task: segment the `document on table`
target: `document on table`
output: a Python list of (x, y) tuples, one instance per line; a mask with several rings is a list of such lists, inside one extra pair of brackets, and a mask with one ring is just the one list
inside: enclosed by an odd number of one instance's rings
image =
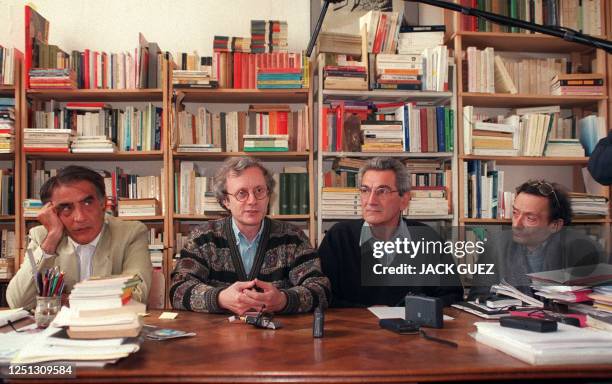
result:
[[(400, 318), (405, 319), (405, 307), (396, 307), (376, 306), (372, 306), (367, 309), (380, 319), (396, 318)], [(443, 315), (443, 320), (454, 320), (452, 316)]]

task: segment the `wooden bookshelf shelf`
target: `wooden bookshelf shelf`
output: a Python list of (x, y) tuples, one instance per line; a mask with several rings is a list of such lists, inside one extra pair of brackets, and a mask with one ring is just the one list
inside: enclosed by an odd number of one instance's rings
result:
[(13, 215), (0, 215), (0, 223), (10, 222), (15, 220), (15, 216)]
[(596, 104), (597, 102), (607, 100), (607, 96), (565, 96), (543, 95), (519, 94), (502, 94), (474, 93), (464, 92), (459, 94), (463, 101), (463, 105), (474, 105), (480, 107), (507, 108), (559, 105), (562, 107), (567, 107), (586, 106)]
[(50, 160), (61, 161), (67, 161), (72, 160), (77, 161), (82, 160), (105, 161), (140, 161), (163, 160), (163, 151), (131, 151), (129, 152), (101, 153), (75, 153), (41, 152), (35, 152), (25, 153), (28, 159)]
[[(214, 220), (226, 217), (225, 215), (197, 215), (177, 214), (173, 215), (174, 220), (199, 221)], [(301, 214), (299, 215), (269, 215), (270, 218), (276, 220), (307, 220), (311, 217), (307, 214)]]
[[(122, 217), (118, 217), (119, 219), (127, 221), (143, 221), (147, 222), (152, 221), (163, 221), (165, 218), (165, 216), (161, 215), (157, 216), (138, 216)], [(35, 217), (25, 217), (25, 221), (30, 222), (38, 222), (38, 219)]]
[(588, 52), (594, 49), (585, 45), (574, 43), (558, 38), (546, 35), (540, 34), (510, 33), (494, 32), (474, 32), (462, 31), (455, 34), (453, 37), (461, 37), (462, 48), (473, 46), (479, 49), (483, 49), (487, 47), (494, 47), (496, 51), (512, 51), (546, 53), (560, 53), (583, 52)]
[(11, 279), (7, 278), (0, 278), (0, 283), (6, 283), (10, 282)]
[(284, 103), (304, 103), (308, 102), (309, 89), (292, 89), (270, 90), (248, 89), (175, 89), (175, 93), (180, 93), (184, 94), (183, 102), (229, 103), (278, 103), (281, 101)]
[(459, 156), (460, 160), (495, 160), (497, 164), (502, 165), (577, 165), (587, 165), (589, 158), (587, 157), (537, 157), (519, 156), (515, 157), (507, 156), (488, 156), (466, 155)]
[[(414, 216), (404, 215), (403, 217), (406, 219), (418, 221), (427, 221), (448, 220), (452, 220), (454, 215), (430, 215)], [(326, 215), (321, 217), (323, 221), (337, 221), (351, 219), (361, 219), (362, 217), (358, 215), (342, 216), (332, 216)]]
[(31, 98), (43, 101), (49, 100), (64, 101), (131, 101), (156, 101), (161, 102), (163, 98), (163, 94), (162, 89), (77, 89), (75, 90), (27, 90), (27, 96)]
[(323, 96), (325, 100), (330, 99), (347, 99), (356, 101), (373, 100), (378, 100), (383, 101), (387, 100), (396, 102), (414, 100), (436, 102), (443, 102), (452, 97), (452, 92), (436, 92), (414, 91), (373, 90), (369, 91), (345, 90), (323, 90)]
[(449, 159), (453, 157), (453, 152), (431, 152), (427, 153), (393, 152), (322, 152), (322, 157), (324, 158), (352, 157), (364, 158), (383, 157), (413, 158), (418, 159), (427, 159), (438, 158)]
[[(509, 219), (489, 219), (467, 218), (460, 218), (459, 221), (465, 224), (511, 224), (513, 220)], [(612, 221), (611, 219), (603, 218), (572, 218), (572, 224), (594, 224), (611, 223)]]
[(131, 216), (127, 217), (123, 216), (124, 217), (118, 217), (119, 219), (127, 221), (143, 221), (147, 222), (152, 221), (163, 221), (165, 218), (165, 216), (161, 215), (157, 216)]
[(246, 156), (253, 156), (263, 160), (294, 161), (307, 161), (309, 156), (309, 152), (297, 152), (293, 151), (283, 152), (181, 152), (173, 151), (173, 158), (181, 160), (196, 160), (219, 161), (224, 161), (227, 157)]

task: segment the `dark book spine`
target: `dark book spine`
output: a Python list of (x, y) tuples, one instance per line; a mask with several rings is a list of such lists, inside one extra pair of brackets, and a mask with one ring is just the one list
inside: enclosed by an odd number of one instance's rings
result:
[(299, 174), (295, 173), (289, 173), (289, 210), (288, 214), (298, 214), (300, 210), (299, 204)]

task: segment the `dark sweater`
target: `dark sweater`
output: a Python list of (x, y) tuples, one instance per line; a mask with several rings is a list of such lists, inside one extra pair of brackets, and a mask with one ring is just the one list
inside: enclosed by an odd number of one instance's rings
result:
[[(490, 240), (485, 244), (485, 251), (478, 261), (479, 264), (494, 264), (494, 275), (475, 275), (473, 284), (469, 294), (469, 299), (473, 300), (480, 296), (487, 296), (492, 285), (500, 283), (502, 279), (509, 284), (526, 294), (533, 295), (533, 291), (530, 287), (531, 280), (526, 273), (541, 271), (531, 271), (525, 254), (522, 250), (520, 245), (513, 241), (512, 230), (508, 229), (489, 236)], [(562, 269), (580, 266), (596, 265), (602, 257), (602, 251), (598, 244), (594, 242), (588, 237), (564, 227), (561, 231), (553, 234), (548, 238), (541, 252), (542, 271), (546, 271)]]
[[(398, 285), (390, 286), (363, 286), (361, 278), (362, 274), (362, 250), (359, 243), (364, 220), (348, 220), (334, 225), (326, 234), (319, 248), (319, 255), (325, 275), (329, 277), (332, 285), (333, 299), (330, 306), (337, 307), (361, 307), (375, 305), (403, 305), (403, 299), (409, 293), (443, 298), (445, 306), (461, 299), (463, 292), (460, 282), (456, 276), (449, 277), (442, 286), (434, 282), (437, 276), (413, 278), (429, 279), (429, 284), (418, 286), (402, 286)], [(436, 241), (440, 238), (430, 227), (415, 221), (405, 220), (413, 240), (419, 240), (424, 237), (426, 241)], [(451, 258), (446, 255), (428, 255), (430, 261), (436, 259), (451, 263)], [(373, 260), (371, 251), (364, 250), (364, 257)], [(401, 262), (401, 258), (396, 256), (395, 264)], [(412, 277), (400, 277), (404, 279), (412, 279)]]
[(308, 312), (317, 306), (327, 307), (330, 294), (330, 282), (322, 273), (319, 260), (315, 251), (302, 231), (294, 225), (265, 218), (263, 223), (264, 227), (250, 274), (246, 274), (233, 231), (230, 217), (222, 219), (210, 221), (193, 229), (187, 244), (180, 254), (180, 258), (171, 276), (170, 298), (173, 308), (216, 313), (225, 311), (218, 304), (219, 293), (230, 285), (237, 281), (249, 281), (255, 278), (271, 283), (287, 295), (287, 304), (282, 313)]

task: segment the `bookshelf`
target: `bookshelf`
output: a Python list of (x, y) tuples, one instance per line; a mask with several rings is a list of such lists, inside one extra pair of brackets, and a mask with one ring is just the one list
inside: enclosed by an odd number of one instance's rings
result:
[[(58, 168), (71, 164), (80, 164), (97, 169), (112, 170), (116, 165), (128, 170), (132, 167), (137, 168), (136, 174), (140, 175), (147, 168), (161, 172), (153, 176), (162, 177), (162, 173), (167, 181), (167, 164), (169, 160), (167, 145), (168, 141), (168, 109), (169, 101), (167, 75), (167, 61), (163, 58), (161, 71), (162, 75), (162, 88), (150, 89), (85, 89), (63, 90), (34, 90), (20, 86), (20, 92), (23, 96), (20, 104), (21, 110), (20, 114), (21, 128), (33, 126), (28, 105), (34, 110), (40, 110), (45, 102), (53, 101), (62, 105), (67, 102), (105, 102), (122, 109), (126, 104), (141, 103), (151, 103), (162, 108), (162, 116), (161, 145), (160, 150), (142, 151), (119, 151), (112, 153), (85, 153), (27, 152), (23, 151), (23, 130), (20, 128), (19, 154), (18, 159), (21, 165), (18, 180), (19, 191), (17, 195), (20, 202), (28, 197), (28, 184), (27, 163), (35, 164), (36, 169)], [(141, 221), (149, 228), (155, 228), (158, 233), (163, 233), (164, 243), (164, 277), (168, 274), (167, 268), (168, 238), (167, 234), (168, 222), (168, 183), (160, 182), (162, 199), (160, 203), (166, 207), (166, 212), (161, 215), (149, 216), (122, 217), (123, 220)], [(20, 232), (18, 243), (22, 254), (26, 246), (25, 237), (29, 228), (39, 224), (36, 218), (26, 218), (19, 214), (16, 221)], [(167, 286), (163, 295), (167, 300)], [(17, 269), (23, 258), (21, 254), (21, 260), (16, 264)], [(164, 307), (169, 304), (164, 301)]]
[[(22, 236), (18, 222), (21, 216), (21, 202), (18, 198), (20, 191), (19, 179), (21, 175), (22, 165), (19, 153), (22, 121), (21, 117), (22, 107), (22, 94), (23, 53), (14, 48), (15, 55), (14, 60), (13, 85), (0, 85), (0, 98), (10, 98), (14, 99), (14, 136), (13, 151), (9, 153), (4, 153), (0, 154), (0, 168), (7, 168), (12, 169), (13, 175), (13, 214), (7, 215), (0, 215), (0, 230), (5, 230), (13, 231), (15, 236), (14, 246), (12, 251), (14, 256), (13, 262), (14, 268), (13, 273), (15, 273), (19, 264), (21, 249), (19, 240)], [(11, 279), (1, 278), (0, 283), (8, 283)]]
[[(180, 172), (181, 162), (193, 162), (196, 167), (204, 173), (206, 178), (212, 177), (223, 161), (230, 157), (252, 156), (258, 158), (274, 173), (279, 172), (285, 164), (303, 166), (307, 169), (309, 192), (308, 196), (310, 211), (306, 214), (268, 214), (271, 219), (289, 221), (308, 229), (309, 237), (314, 241), (315, 225), (314, 180), (314, 166), (312, 120), (312, 96), (310, 88), (270, 90), (252, 89), (236, 89), (224, 88), (208, 89), (186, 88), (174, 89), (172, 85), (172, 72), (173, 64), (170, 64), (168, 75), (171, 101), (167, 106), (172, 116), (170, 126), (172, 140), (169, 140), (168, 149), (169, 159), (166, 164), (171, 182), (169, 187), (168, 238), (170, 242), (167, 263), (172, 266), (174, 255), (180, 251), (175, 236), (179, 233), (187, 235), (191, 227), (205, 221), (218, 219), (226, 216), (226, 213), (186, 214), (178, 212), (175, 202), (178, 198), (176, 189), (178, 186), (173, 175)], [(308, 118), (309, 124), (306, 128), (310, 150), (302, 151), (258, 152), (233, 151), (217, 152), (190, 152), (178, 151), (179, 134), (176, 130), (177, 124), (176, 109), (189, 109), (201, 106), (212, 112), (246, 111), (250, 105), (275, 104), (306, 105), (308, 109)], [(168, 270), (167, 281), (171, 278)], [(175, 102), (180, 98), (180, 106)], [(237, 140), (242, 141), (240, 135)]]
[[(566, 57), (571, 62), (593, 67), (591, 72), (607, 73), (607, 90), (603, 95), (593, 96), (563, 96), (532, 94), (481, 93), (467, 92), (467, 61), (457, 60), (457, 109), (459, 161), (459, 197), (458, 222), (461, 227), (496, 225), (511, 225), (511, 219), (492, 219), (467, 217), (466, 190), (468, 176), (465, 172), (464, 163), (471, 160), (492, 161), (512, 177), (505, 179), (504, 191), (513, 191), (519, 182), (534, 177), (547, 178), (568, 186), (570, 191), (585, 192), (585, 187), (582, 178), (581, 169), (587, 166), (588, 157), (504, 156), (485, 156), (465, 154), (464, 139), (464, 120), (463, 107), (470, 105), (480, 109), (498, 110), (528, 107), (560, 106), (561, 110), (571, 110), (572, 115), (581, 117), (592, 111), (603, 118), (607, 126), (612, 104), (610, 100), (610, 57), (603, 51), (542, 34), (493, 32), (477, 32), (462, 30), (463, 15), (446, 11), (445, 16), (447, 27), (448, 45), (454, 49), (456, 57), (467, 57), (467, 47), (475, 47), (480, 50), (489, 47), (508, 56), (526, 55), (533, 57)], [(603, 217), (578, 217), (573, 219), (572, 223), (602, 226), (604, 232), (609, 232), (611, 223), (610, 202), (608, 202), (608, 214)], [(605, 24), (610, 32), (610, 23), (610, 4), (601, 0), (602, 11), (600, 16), (602, 28)], [(606, 197), (610, 197), (610, 188), (606, 187), (602, 191)], [(606, 241), (609, 250), (610, 240), (608, 235)], [(517, 182), (508, 182), (509, 178)]]
[[(346, 215), (332, 216), (322, 214), (321, 208), (323, 193), (323, 180), (325, 171), (329, 170), (332, 162), (337, 159), (345, 158), (368, 159), (376, 157), (396, 157), (403, 161), (418, 160), (433, 160), (441, 163), (450, 164), (453, 179), (448, 181), (451, 191), (455, 191), (457, 187), (456, 168), (458, 159), (456, 150), (457, 146), (457, 122), (456, 115), (452, 123), (455, 128), (453, 132), (454, 148), (453, 152), (360, 152), (338, 151), (323, 151), (322, 129), (323, 125), (323, 104), (331, 100), (378, 102), (426, 102), (433, 106), (446, 105), (456, 111), (456, 93), (455, 66), (449, 57), (449, 85), (450, 91), (443, 92), (398, 90), (335, 90), (324, 89), (323, 78), (323, 59), (321, 53), (313, 65), (313, 83), (314, 89), (313, 96), (316, 100), (315, 117), (317, 125), (316, 175), (317, 185), (317, 227), (316, 242), (320, 244), (327, 229), (336, 222), (348, 219), (362, 218), (356, 215)], [(441, 225), (449, 225), (456, 224), (457, 196), (455, 192), (451, 192), (451, 214), (443, 215), (420, 215), (416, 216), (404, 215), (405, 218), (421, 221), (426, 221)]]

